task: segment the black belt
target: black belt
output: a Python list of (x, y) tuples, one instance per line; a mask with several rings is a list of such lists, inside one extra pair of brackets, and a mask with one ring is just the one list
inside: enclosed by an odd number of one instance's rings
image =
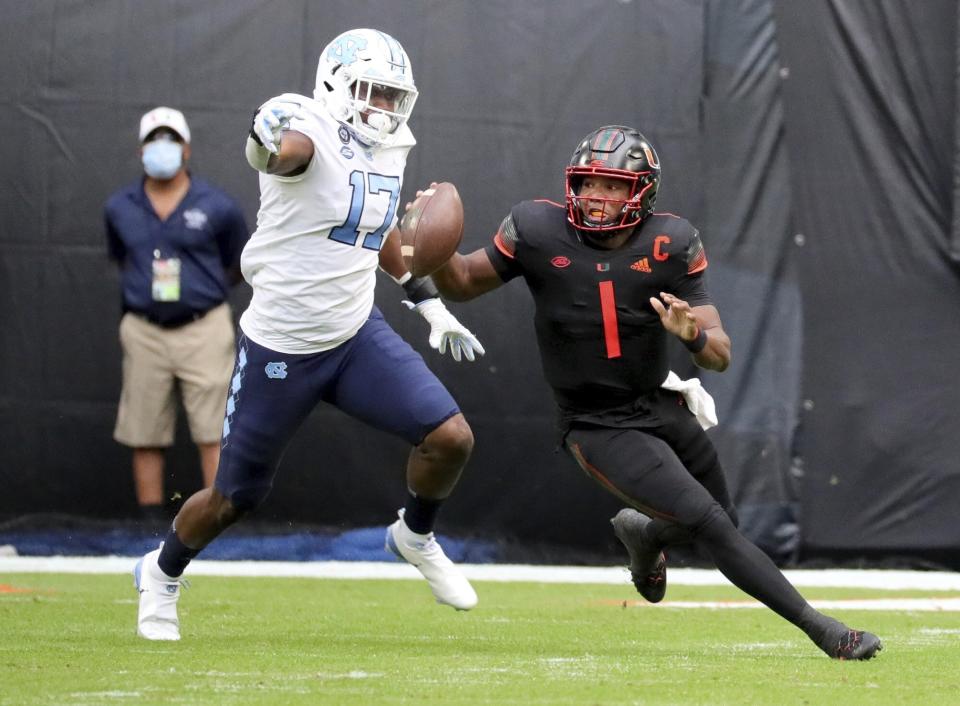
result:
[(179, 328), (203, 318), (213, 308), (205, 310), (193, 312), (173, 318), (162, 319), (151, 313), (136, 310), (128, 309), (129, 312), (153, 324), (165, 329), (174, 329)]

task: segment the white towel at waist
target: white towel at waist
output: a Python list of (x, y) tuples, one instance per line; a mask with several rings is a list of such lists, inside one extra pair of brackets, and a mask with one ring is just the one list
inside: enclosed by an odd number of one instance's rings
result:
[(704, 430), (708, 429), (718, 424), (715, 403), (712, 397), (702, 386), (698, 378), (683, 380), (671, 370), (661, 387), (668, 390), (681, 392), (689, 409), (696, 417)]

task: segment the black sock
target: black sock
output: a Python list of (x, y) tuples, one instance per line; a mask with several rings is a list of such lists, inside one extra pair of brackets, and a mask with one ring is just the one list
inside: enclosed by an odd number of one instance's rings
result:
[(810, 606), (765, 553), (738, 532), (728, 520), (713, 523), (711, 528), (698, 537), (723, 574), (742, 590), (762, 602), (781, 616), (801, 629), (821, 649), (830, 656), (834, 658), (841, 638), (847, 631), (847, 627), (835, 619), (819, 612)]
[(827, 654), (832, 657), (836, 657), (836, 651), (839, 646), (840, 639), (847, 633), (848, 629), (846, 625), (831, 617), (821, 613), (808, 605), (803, 610), (797, 625), (809, 636), (811, 640)]
[(421, 497), (408, 490), (408, 496), (405, 504), (404, 521), (408, 528), (417, 534), (427, 534), (432, 531), (443, 500), (434, 500)]
[(201, 551), (192, 549), (183, 544), (177, 536), (175, 528), (171, 527), (165, 539), (157, 561), (161, 571), (171, 578), (176, 578), (181, 575), (191, 560)]
[(843, 624), (814, 610), (785, 577), (768, 556), (740, 533), (726, 515), (719, 515), (705, 525), (697, 535), (696, 540), (699, 546), (705, 549), (720, 570), (734, 585), (766, 605), (781, 616), (801, 629), (819, 646), (826, 651), (830, 641), (846, 630)]

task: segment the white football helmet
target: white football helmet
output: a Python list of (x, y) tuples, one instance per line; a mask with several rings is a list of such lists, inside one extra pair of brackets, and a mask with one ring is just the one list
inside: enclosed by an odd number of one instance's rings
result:
[[(335, 119), (348, 125), (361, 141), (369, 145), (388, 146), (395, 140), (398, 131), (408, 120), (418, 95), (414, 82), (409, 58), (399, 42), (385, 33), (370, 29), (355, 29), (342, 33), (326, 46), (319, 59), (314, 98), (322, 102)], [(371, 103), (376, 98), (379, 105)]]

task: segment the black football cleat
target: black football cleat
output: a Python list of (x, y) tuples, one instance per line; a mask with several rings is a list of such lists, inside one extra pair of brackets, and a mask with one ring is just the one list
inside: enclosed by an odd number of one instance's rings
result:
[(630, 561), (629, 568), (632, 580), (638, 592), (650, 603), (660, 602), (665, 595), (667, 584), (667, 571), (665, 555), (658, 547), (651, 547), (646, 540), (644, 529), (651, 520), (644, 515), (630, 508), (623, 508), (611, 521), (615, 534), (628, 551)]
[(832, 658), (840, 660), (868, 660), (872, 658), (883, 649), (881, 640), (875, 635), (867, 631), (849, 630), (840, 638), (830, 654)]

